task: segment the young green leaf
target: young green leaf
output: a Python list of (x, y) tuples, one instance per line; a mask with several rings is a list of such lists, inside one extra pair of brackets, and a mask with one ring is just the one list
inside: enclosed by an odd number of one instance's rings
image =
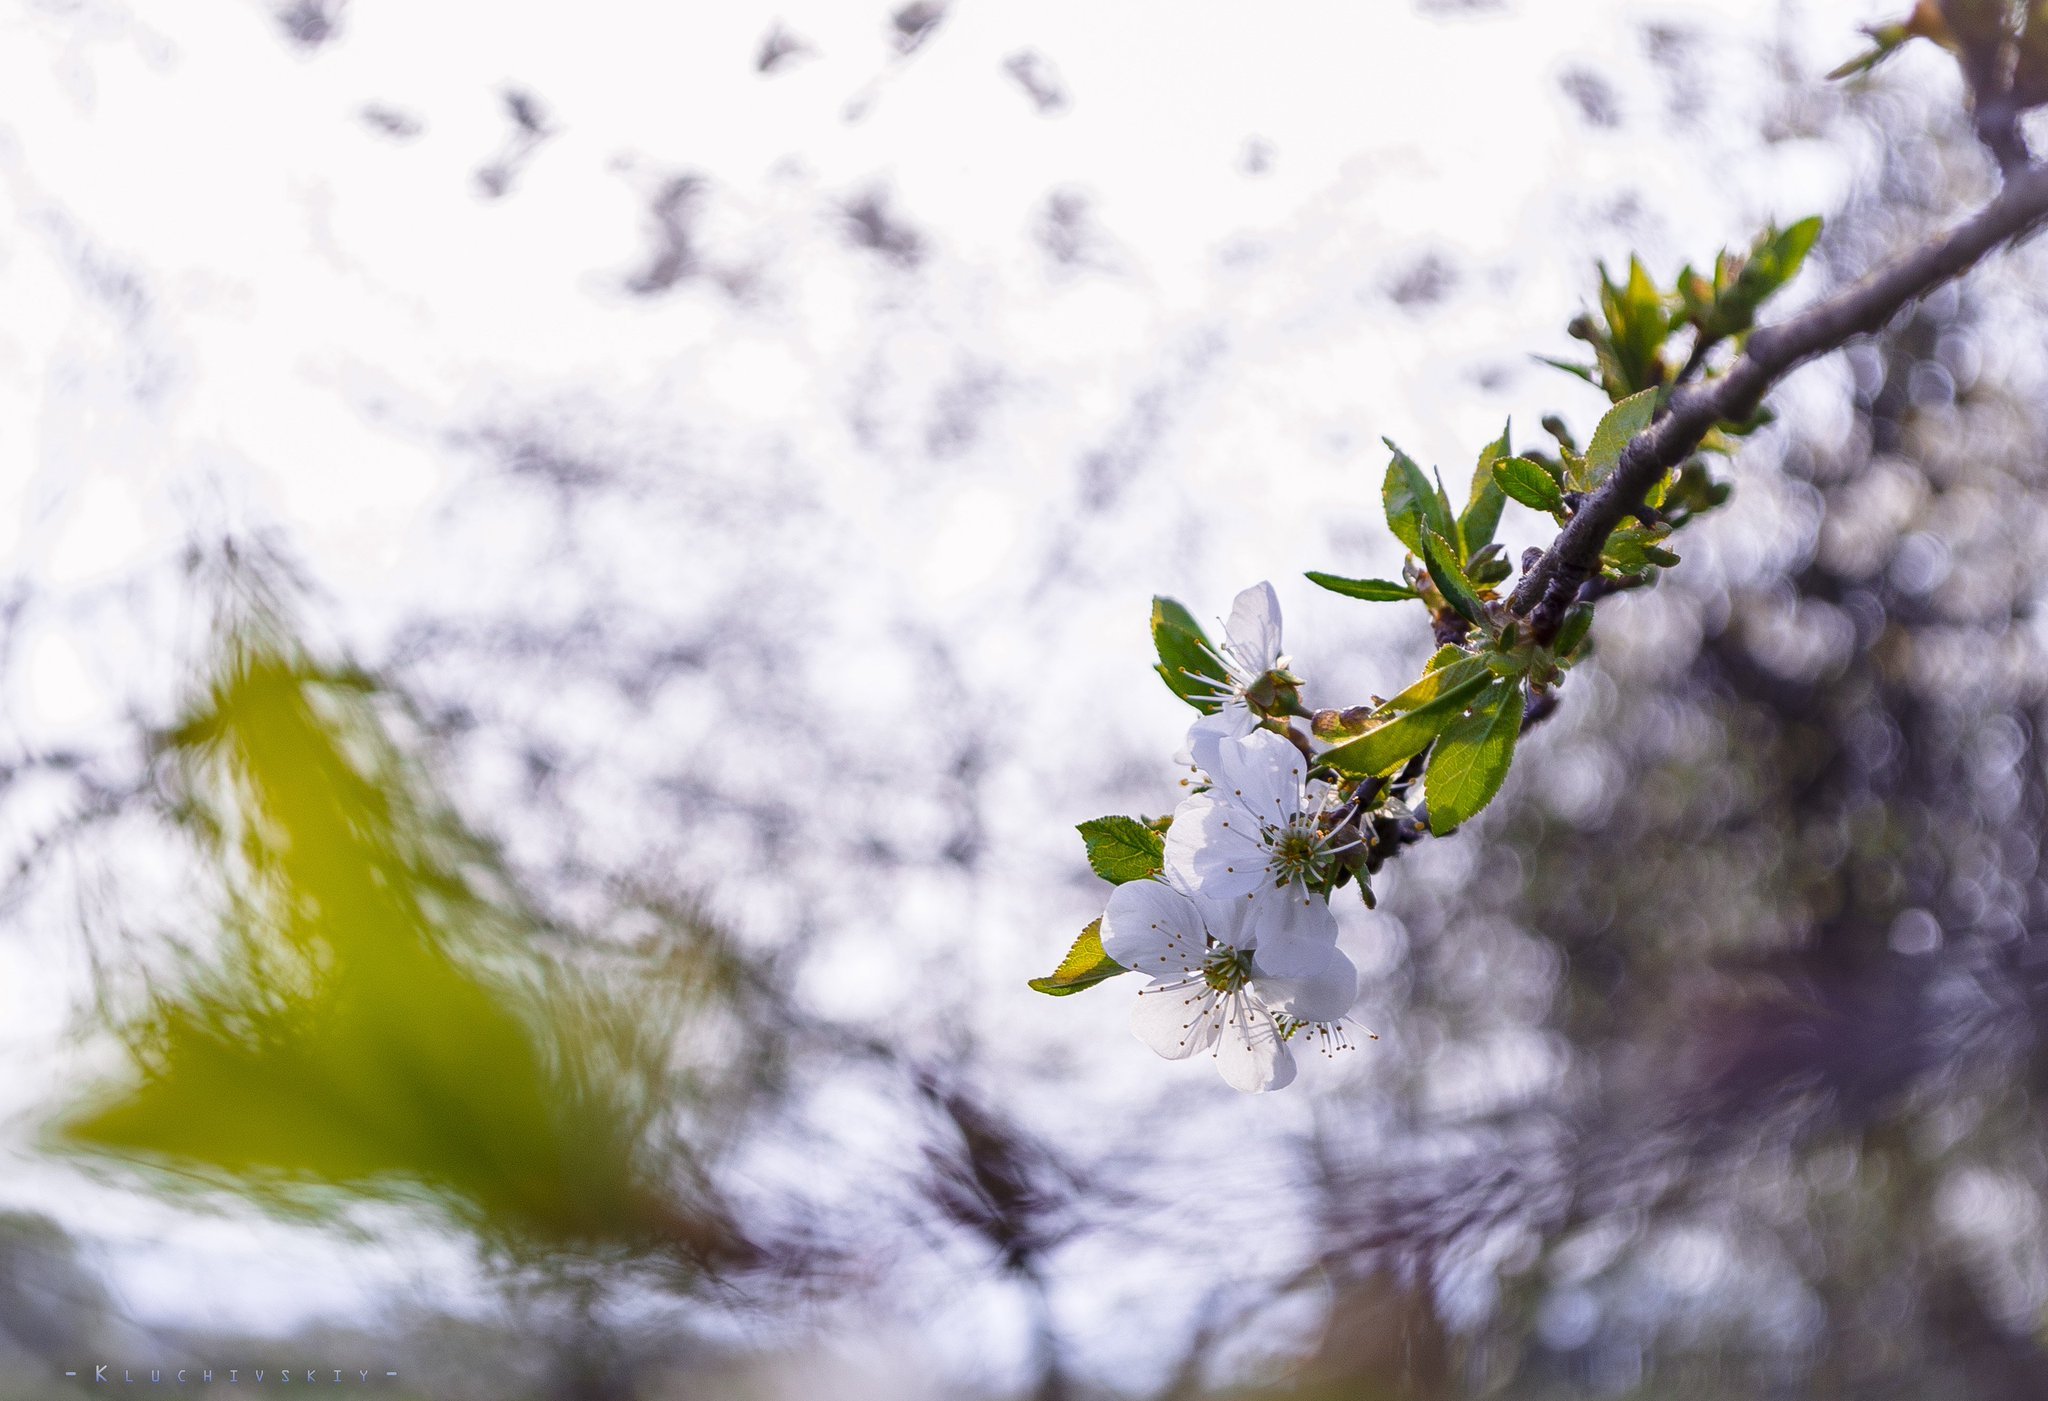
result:
[(1445, 523), (1441, 528), (1437, 528), (1439, 534), (1456, 549), (1455, 559), (1461, 564), (1466, 555), (1466, 548), (1463, 542), (1457, 516), (1443, 482), (1440, 469), (1432, 468), (1437, 509), (1436, 517)]
[(1558, 659), (1568, 659), (1576, 653), (1589, 633), (1594, 617), (1594, 608), (1587, 604), (1576, 604), (1566, 613), (1558, 633), (1551, 643), (1551, 651)]
[(1127, 816), (1108, 816), (1080, 823), (1077, 828), (1086, 844), (1088, 862), (1097, 875), (1114, 885), (1155, 876), (1163, 867), (1163, 839), (1160, 832)]
[(1512, 457), (1493, 465), (1493, 475), (1506, 495), (1531, 508), (1555, 516), (1561, 516), (1565, 508), (1563, 494), (1558, 484), (1542, 466), (1526, 458)]
[(1417, 598), (1417, 593), (1406, 585), (1379, 579), (1355, 579), (1309, 570), (1304, 577), (1321, 587), (1344, 596), (1369, 601), (1402, 601)]
[(1470, 712), (1447, 725), (1439, 735), (1425, 775), (1425, 794), (1431, 831), (1440, 837), (1481, 811), (1497, 793), (1511, 764), (1523, 714), (1522, 688), (1517, 681), (1496, 682), (1474, 702)]
[(1415, 462), (1389, 440), (1383, 440), (1393, 454), (1383, 484), (1383, 504), (1389, 528), (1414, 556), (1421, 557), (1423, 531), (1433, 529), (1442, 536), (1454, 527), (1437, 496), (1436, 486)]
[(1100, 918), (1086, 926), (1056, 970), (1048, 977), (1030, 979), (1029, 986), (1034, 990), (1053, 996), (1065, 996), (1084, 990), (1128, 970), (1107, 956), (1100, 941)]
[(1454, 547), (1433, 529), (1425, 532), (1423, 538), (1423, 557), (1433, 584), (1451, 606), (1469, 622), (1482, 627), (1488, 626), (1484, 607), (1471, 583), (1460, 567)]
[(1679, 562), (1676, 556), (1661, 548), (1659, 543), (1670, 535), (1668, 527), (1625, 526), (1612, 531), (1602, 550), (1602, 561), (1626, 573), (1638, 573), (1651, 566), (1671, 567)]
[(1154, 597), (1151, 626), (1159, 663), (1155, 668), (1172, 692), (1205, 714), (1217, 709), (1216, 689), (1207, 682), (1225, 682), (1227, 673), (1200, 625), (1184, 607), (1170, 598)]
[(1773, 241), (1773, 252), (1778, 264), (1781, 285), (1794, 277), (1822, 231), (1823, 219), (1816, 215), (1798, 221), (1778, 234)]
[(1584, 491), (1596, 488), (1612, 472), (1628, 442), (1649, 425), (1654, 414), (1657, 394), (1656, 389), (1646, 389), (1621, 400), (1613, 405), (1597, 426), (1586, 451)]
[(1563, 371), (1587, 382), (1597, 384), (1598, 380), (1598, 372), (1597, 368), (1546, 356), (1537, 355), (1532, 357), (1542, 364)]
[(1493, 681), (1481, 658), (1479, 674), (1447, 688), (1429, 702), (1392, 719), (1349, 742), (1325, 752), (1318, 761), (1346, 774), (1365, 777), (1387, 773), (1424, 749), (1448, 725), (1458, 718), (1467, 704)]
[(1509, 457), (1509, 427), (1504, 427), (1501, 437), (1481, 450), (1471, 483), (1468, 504), (1457, 522), (1468, 559), (1493, 541), (1505, 502), (1504, 490), (1495, 479), (1493, 470), (1496, 463)]

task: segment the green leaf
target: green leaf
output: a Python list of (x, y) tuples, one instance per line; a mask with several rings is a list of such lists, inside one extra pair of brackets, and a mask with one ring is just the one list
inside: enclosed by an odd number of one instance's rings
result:
[(1224, 667), (1199, 624), (1183, 606), (1169, 598), (1154, 596), (1151, 626), (1159, 663), (1155, 668), (1172, 692), (1205, 714), (1218, 709), (1217, 691), (1205, 681), (1223, 682), (1226, 678)]
[(1454, 547), (1437, 532), (1430, 530), (1423, 535), (1423, 556), (1433, 584), (1451, 606), (1469, 622), (1484, 628), (1489, 626), (1483, 605), (1472, 585), (1459, 566)]
[(1496, 463), (1509, 457), (1509, 428), (1505, 426), (1500, 438), (1482, 449), (1472, 479), (1467, 506), (1458, 523), (1467, 559), (1492, 543), (1505, 502), (1504, 490), (1495, 479), (1493, 470)]
[(1551, 644), (1552, 653), (1561, 660), (1569, 658), (1575, 654), (1589, 633), (1594, 617), (1594, 608), (1586, 604), (1575, 604), (1567, 612), (1558, 633)]
[(1653, 565), (1669, 567), (1678, 563), (1677, 557), (1660, 547), (1660, 542), (1670, 535), (1669, 528), (1661, 525), (1656, 527), (1627, 526), (1613, 530), (1603, 546), (1602, 561), (1626, 573), (1638, 573)]
[(1493, 465), (1493, 475), (1506, 495), (1533, 509), (1556, 517), (1564, 514), (1565, 504), (1562, 492), (1557, 483), (1543, 467), (1527, 458), (1513, 457)]
[(1598, 380), (1597, 368), (1546, 356), (1537, 355), (1532, 358), (1547, 366), (1566, 372), (1589, 383), (1597, 384)]
[(1132, 818), (1124, 816), (1108, 816), (1080, 823), (1077, 828), (1086, 845), (1088, 862), (1097, 875), (1114, 885), (1155, 876), (1163, 868), (1163, 838), (1158, 831)]
[(1582, 490), (1596, 489), (1613, 470), (1628, 442), (1650, 425), (1655, 411), (1657, 393), (1656, 389), (1645, 389), (1615, 403), (1598, 424), (1587, 449)]
[(1746, 315), (1795, 277), (1821, 230), (1821, 220), (1813, 215), (1781, 231), (1769, 230), (1759, 237), (1735, 282), (1729, 297)]
[(1483, 553), (1472, 561), (1467, 568), (1467, 575), (1474, 585), (1483, 588), (1497, 586), (1509, 578), (1513, 572), (1513, 567), (1504, 556), (1498, 553)]
[(1128, 970), (1107, 956), (1100, 940), (1100, 918), (1085, 927), (1061, 963), (1050, 976), (1029, 980), (1032, 989), (1051, 996), (1066, 996), (1086, 989)]
[(1465, 556), (1465, 549), (1457, 524), (1457, 516), (1453, 509), (1439, 469), (1432, 469), (1434, 492), (1437, 509), (1436, 517), (1445, 523), (1442, 527), (1432, 526), (1448, 542), (1456, 548), (1456, 558), (1461, 564)]
[(1386, 518), (1390, 529), (1415, 556), (1422, 556), (1422, 537), (1425, 530), (1434, 529), (1439, 535), (1447, 535), (1454, 526), (1437, 495), (1436, 486), (1415, 462), (1389, 440), (1383, 440), (1393, 454), (1384, 481), (1382, 495)]
[(1523, 714), (1522, 689), (1518, 682), (1496, 682), (1474, 704), (1470, 712), (1447, 725), (1438, 738), (1425, 775), (1425, 794), (1431, 831), (1436, 835), (1446, 834), (1481, 811), (1497, 793), (1511, 764)]
[[(1479, 674), (1445, 688), (1434, 699), (1392, 719), (1349, 742), (1325, 752), (1317, 761), (1354, 776), (1376, 776), (1390, 771), (1425, 749), (1438, 734), (1460, 715), (1471, 699), (1481, 693), (1493, 680), (1482, 659), (1474, 658), (1479, 664)], [(1446, 676), (1449, 667), (1433, 675)]]
[(1823, 219), (1816, 215), (1797, 221), (1779, 234), (1773, 242), (1773, 251), (1777, 260), (1780, 285), (1791, 280), (1798, 272), (1806, 256), (1817, 240), (1823, 228)]
[(1402, 601), (1418, 598), (1416, 591), (1403, 584), (1377, 579), (1355, 579), (1309, 570), (1304, 577), (1321, 587), (1344, 596), (1369, 601)]

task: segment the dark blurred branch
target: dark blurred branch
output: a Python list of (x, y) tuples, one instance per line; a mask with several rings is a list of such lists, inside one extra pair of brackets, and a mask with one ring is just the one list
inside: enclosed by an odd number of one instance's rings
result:
[(2048, 166), (2035, 165), (2013, 172), (2001, 193), (1973, 217), (1933, 242), (1783, 323), (1757, 330), (1724, 376), (1676, 391), (1663, 416), (1629, 443), (1611, 477), (1583, 503), (1549, 548), (1524, 575), (1509, 601), (1514, 612), (1530, 618), (1538, 637), (1553, 637), (1583, 584), (1593, 577), (1609, 533), (1642, 506), (1647, 492), (1673, 468), (1683, 463), (1719, 422), (1748, 420), (1775, 383), (1801, 364), (1880, 328), (1902, 307), (1968, 270), (1997, 247), (2032, 234), (2048, 216)]

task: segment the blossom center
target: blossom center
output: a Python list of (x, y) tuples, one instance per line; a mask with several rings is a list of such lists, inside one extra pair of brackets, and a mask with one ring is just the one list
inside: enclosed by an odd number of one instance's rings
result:
[(1207, 955), (1202, 965), (1201, 976), (1211, 989), (1226, 995), (1237, 992), (1249, 982), (1252, 974), (1252, 961), (1250, 953), (1219, 945)]
[(1306, 884), (1318, 883), (1326, 877), (1333, 855), (1328, 849), (1325, 837), (1317, 831), (1313, 814), (1297, 813), (1284, 825), (1268, 825), (1263, 833), (1269, 853), (1268, 866), (1277, 887), (1299, 882)]

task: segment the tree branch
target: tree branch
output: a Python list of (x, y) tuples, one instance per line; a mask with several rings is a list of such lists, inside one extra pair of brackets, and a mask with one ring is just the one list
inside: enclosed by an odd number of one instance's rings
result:
[(1646, 493), (1671, 469), (1684, 462), (1719, 422), (1749, 419), (1776, 382), (1801, 364), (1882, 327), (1901, 307), (1965, 272), (1997, 247), (2033, 234), (2048, 218), (2048, 165), (2034, 165), (2012, 173), (2000, 194), (1974, 216), (1933, 242), (1782, 323), (1753, 332), (1743, 352), (1722, 377), (1675, 391), (1663, 416), (1629, 442), (1610, 478), (1580, 506), (1544, 554), (1525, 572), (1509, 601), (1514, 612), (1527, 617), (1540, 640), (1554, 636), (1583, 583), (1594, 575), (1609, 532), (1642, 506)]

